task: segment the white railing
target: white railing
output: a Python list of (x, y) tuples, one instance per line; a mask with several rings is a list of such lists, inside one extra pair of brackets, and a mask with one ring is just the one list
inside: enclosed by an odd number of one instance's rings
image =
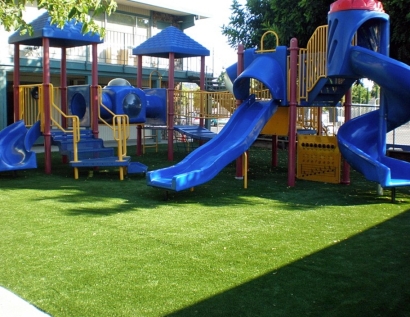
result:
[[(137, 57), (132, 54), (132, 49), (145, 41), (146, 37), (142, 36), (138, 36), (131, 33), (125, 33), (107, 30), (104, 42), (98, 45), (98, 62), (108, 64), (132, 66), (137, 66)], [(87, 46), (81, 46), (67, 49), (67, 61), (91, 61), (91, 48)], [(175, 59), (175, 70), (187, 70), (196, 72), (200, 72), (200, 57), (191, 57), (193, 58)], [(43, 57), (43, 48), (40, 46), (32, 46), (20, 45), (20, 57), (30, 59), (39, 59)], [(143, 67), (150, 67), (162, 69), (169, 69), (169, 60), (166, 58), (162, 58), (143, 56)], [(50, 50), (50, 57), (53, 59), (61, 59), (61, 49), (52, 47)], [(14, 45), (9, 45), (8, 52), (3, 51), (3, 55), (10, 57), (14, 56)]]

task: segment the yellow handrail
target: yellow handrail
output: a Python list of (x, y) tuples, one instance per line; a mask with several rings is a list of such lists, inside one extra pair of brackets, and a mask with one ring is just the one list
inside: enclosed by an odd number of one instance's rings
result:
[(161, 88), (162, 84), (161, 85), (162, 81), (162, 76), (158, 70), (154, 70), (150, 73), (149, 78), (149, 88), (153, 88), (151, 87), (152, 83), (152, 75), (155, 73), (157, 73), (159, 81), (159, 88)]
[[(54, 91), (53, 86), (54, 85), (50, 84), (50, 97), (51, 109), (55, 111), (50, 111), (51, 115), (50, 117), (51, 125), (56, 127), (65, 133), (72, 133), (73, 137), (73, 162), (78, 162), (78, 144), (80, 141), (80, 121), (78, 116), (65, 114), (54, 102)], [(72, 130), (65, 129), (60, 123), (60, 119), (62, 115), (66, 120), (72, 120)], [(79, 178), (78, 168), (74, 166), (74, 178), (77, 179)], [(61, 115), (57, 118), (55, 118), (54, 115)], [(41, 112), (44, 113), (44, 111)]]
[(304, 100), (308, 100), (308, 94), (316, 85), (320, 78), (327, 78), (327, 34), (328, 26), (324, 25), (317, 28), (310, 39), (307, 45), (307, 48), (302, 48), (299, 50), (298, 71), (298, 85), (299, 95), (298, 102), (303, 99)]
[[(37, 84), (33, 85), (19, 85), (19, 96), (20, 102), (19, 106), (20, 118), (24, 120), (27, 126), (32, 126), (36, 121), (40, 120), (41, 124), (41, 131), (44, 132), (45, 128), (45, 113), (44, 109), (46, 105), (44, 103), (44, 84)], [(50, 102), (50, 125), (57, 128), (65, 133), (71, 133), (73, 136), (73, 158), (76, 163), (78, 160), (78, 143), (80, 140), (80, 125), (78, 116), (65, 114), (54, 101), (54, 89), (52, 84), (49, 84)], [(61, 124), (61, 117), (72, 121), (72, 129), (66, 129)], [(78, 179), (78, 168), (74, 169), (75, 178)]]
[[(129, 119), (128, 115), (122, 114), (124, 115), (117, 115), (106, 106), (102, 102), (102, 88), (100, 85), (98, 88), (98, 95), (99, 101), (98, 114), (99, 120), (111, 129), (113, 133), (113, 138), (117, 141), (118, 149), (118, 153), (117, 153), (119, 161), (123, 161), (125, 156), (127, 155), (127, 142), (126, 142), (129, 137), (130, 133)], [(108, 123), (101, 115), (101, 108), (108, 112), (112, 117), (112, 124)], [(122, 170), (120, 167), (120, 174)]]
[(275, 36), (276, 42), (276, 47), (279, 46), (279, 38), (276, 32), (269, 30), (271, 31), (267, 31), (262, 35), (260, 43), (260, 50), (256, 51), (256, 53), (260, 53), (273, 52), (275, 51), (275, 48), (271, 49), (264, 49), (264, 42), (265, 36), (269, 34), (273, 34)]
[(43, 84), (36, 84), (32, 85), (18, 85), (19, 95), (19, 120), (24, 120), (26, 126), (32, 126), (36, 121), (40, 120), (41, 112), (42, 108), (39, 106), (44, 103), (43, 96)]

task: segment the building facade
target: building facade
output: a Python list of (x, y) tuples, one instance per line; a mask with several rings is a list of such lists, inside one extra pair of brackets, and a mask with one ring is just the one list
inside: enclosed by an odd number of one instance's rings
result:
[[(174, 7), (172, 2), (167, 2), (167, 7), (161, 7), (146, 3), (146, 1), (122, 1), (117, 1), (118, 5), (116, 12), (109, 16), (105, 15), (97, 18), (98, 23), (105, 28), (106, 34), (103, 43), (98, 45), (98, 75), (99, 85), (104, 86), (114, 78), (126, 78), (131, 84), (136, 85), (137, 71), (137, 57), (132, 55), (132, 49), (136, 47), (168, 26), (175, 26), (182, 30), (195, 26), (195, 21), (207, 17), (192, 9), (182, 9)], [(13, 83), (14, 61), (14, 46), (7, 44), (11, 33), (7, 32), (0, 25), (0, 39), (6, 49), (0, 50), (0, 130), (13, 122)], [(69, 85), (91, 84), (91, 48), (86, 46), (72, 48), (67, 50), (67, 81)], [(20, 84), (33, 84), (42, 82), (42, 61), (43, 54), (42, 47), (20, 45), (20, 67), (21, 75)], [(168, 59), (149, 57), (143, 57), (143, 87), (162, 87), (167, 88), (169, 63)], [(199, 81), (200, 58), (186, 58), (175, 60), (175, 83), (188, 82), (195, 82)], [(51, 48), (50, 53), (51, 83), (57, 88), (60, 83), (60, 68), (61, 50)], [(43, 12), (38, 11), (36, 7), (27, 6), (25, 14), (27, 20), (33, 19)], [(207, 73), (206, 77), (213, 78), (213, 73)]]

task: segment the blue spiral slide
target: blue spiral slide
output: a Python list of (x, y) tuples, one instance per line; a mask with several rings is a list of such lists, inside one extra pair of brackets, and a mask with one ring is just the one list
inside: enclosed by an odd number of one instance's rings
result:
[(20, 120), (8, 126), (0, 132), (0, 171), (11, 171), (35, 168), (37, 167), (36, 154), (35, 152), (31, 151), (32, 147), (37, 139), (41, 135), (40, 128), (40, 121), (36, 122), (33, 126), (28, 129), (26, 127), (24, 121)]
[[(275, 53), (263, 55), (256, 58), (234, 82), (234, 93), (237, 99), (244, 100), (218, 135), (191, 153), (179, 163), (170, 167), (153, 171), (147, 172), (147, 185), (175, 191), (185, 190), (202, 184), (211, 180), (227, 165), (243, 154), (254, 142), (265, 125), (275, 112), (282, 100), (286, 100), (286, 47), (278, 47)], [(266, 85), (274, 98), (264, 101), (257, 101), (253, 95), (249, 96), (249, 82), (253, 77)]]
[(360, 77), (366, 77), (378, 83), (383, 91), (383, 98), (380, 109), (350, 120), (340, 127), (337, 136), (341, 153), (350, 165), (364, 175), (368, 180), (377, 182), (383, 187), (410, 186), (410, 163), (385, 156), (386, 133), (410, 121), (410, 70), (409, 66), (386, 56), (359, 46), (350, 47), (348, 55), (352, 70)]

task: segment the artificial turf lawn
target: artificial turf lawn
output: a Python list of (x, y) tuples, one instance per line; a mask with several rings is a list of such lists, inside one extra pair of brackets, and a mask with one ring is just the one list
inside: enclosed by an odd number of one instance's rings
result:
[[(409, 253), (410, 223), (410, 194), (408, 188), (398, 188), (396, 203), (392, 204), (389, 190), (382, 196), (377, 196), (376, 185), (363, 179), (361, 175), (351, 172), (352, 185), (336, 185), (298, 180), (295, 187), (287, 188), (286, 152), (280, 152), (280, 167), (270, 168), (270, 150), (251, 148), (248, 189), (242, 189), (242, 183), (234, 178), (235, 166), (230, 164), (212, 181), (189, 191), (170, 193), (167, 201), (163, 190), (148, 187), (142, 175), (130, 175), (123, 181), (118, 181), (118, 172), (101, 170), (90, 177), (88, 171), (81, 169), (80, 180), (74, 180), (71, 167), (61, 164), (61, 158), (54, 152), (52, 175), (45, 175), (41, 155), (38, 169), (21, 172), (15, 177), (10, 174), (1, 174), (0, 217), (1, 246), (0, 251), (0, 285), (4, 286), (53, 316), (358, 316), (408, 316), (410, 312), (410, 257)], [(173, 163), (166, 160), (167, 155), (163, 146), (158, 153), (151, 152), (134, 159), (147, 164), (150, 171)], [(176, 151), (175, 162), (186, 154)]]

